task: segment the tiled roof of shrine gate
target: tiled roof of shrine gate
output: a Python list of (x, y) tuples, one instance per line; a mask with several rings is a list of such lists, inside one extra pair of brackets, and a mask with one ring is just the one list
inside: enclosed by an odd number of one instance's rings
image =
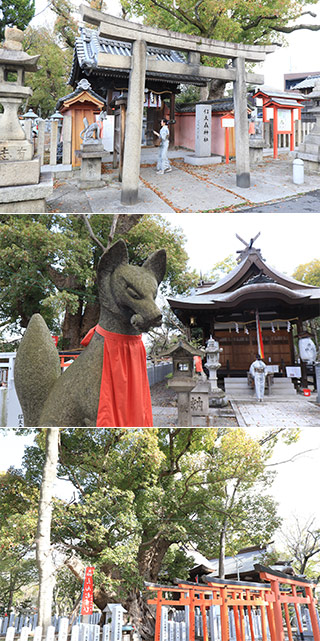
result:
[[(99, 53), (104, 53), (122, 56), (131, 56), (131, 44), (127, 42), (123, 42), (105, 38), (99, 35), (98, 31), (83, 27), (80, 27), (80, 36), (76, 38), (72, 66), (69, 78), (67, 83), (74, 86), (79, 79), (79, 68), (84, 72), (95, 73), (119, 77), (129, 76), (129, 71), (115, 68), (106, 68), (98, 66), (97, 62)], [(186, 62), (185, 57), (177, 51), (149, 46), (147, 48), (147, 55), (155, 56), (157, 60), (182, 63)], [(177, 83), (182, 82), (180, 76), (172, 74), (168, 76), (167, 74), (146, 71), (146, 76), (155, 79), (164, 79), (168, 82)], [(197, 76), (190, 75), (187, 79), (183, 79), (183, 83), (190, 83), (202, 86), (206, 83)]]

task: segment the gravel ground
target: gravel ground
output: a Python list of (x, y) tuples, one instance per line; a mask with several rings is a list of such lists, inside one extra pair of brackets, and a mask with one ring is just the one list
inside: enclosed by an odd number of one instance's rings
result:
[(177, 394), (171, 389), (167, 387), (167, 381), (165, 380), (151, 386), (150, 390), (151, 394), (152, 405), (160, 407), (177, 407)]

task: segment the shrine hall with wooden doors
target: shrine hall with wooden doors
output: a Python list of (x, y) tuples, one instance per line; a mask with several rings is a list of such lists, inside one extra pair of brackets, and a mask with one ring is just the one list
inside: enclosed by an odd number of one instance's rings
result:
[(211, 335), (218, 341), (221, 349), (219, 377), (245, 377), (259, 350), (258, 341), (258, 331), (261, 332), (264, 351), (263, 359), (276, 376), (286, 376), (286, 367), (294, 365), (297, 361), (294, 345), (294, 334), (298, 337), (303, 335), (303, 322), (320, 316), (320, 289), (299, 281), (276, 270), (265, 261), (261, 254), (261, 250), (252, 246), (258, 236), (247, 243), (237, 236), (246, 247), (239, 252), (238, 265), (217, 282), (201, 282), (190, 294), (167, 299), (174, 313), (186, 327), (190, 338), (196, 329), (205, 344)]

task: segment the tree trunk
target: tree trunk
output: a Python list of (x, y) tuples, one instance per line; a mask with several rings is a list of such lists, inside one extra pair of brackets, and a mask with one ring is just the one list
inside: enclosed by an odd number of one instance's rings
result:
[(226, 536), (226, 523), (224, 523), (223, 527), (220, 533), (219, 542), (219, 578), (224, 579), (225, 577), (225, 558)]
[(100, 311), (100, 307), (98, 299), (93, 303), (87, 303), (82, 318), (80, 333), (80, 340), (86, 335), (88, 331), (98, 323), (99, 319)]
[(209, 90), (209, 86), (208, 84), (203, 87), (200, 87), (200, 102), (208, 100)]
[(63, 337), (63, 349), (79, 349), (81, 340), (80, 335), (81, 331), (82, 315), (82, 304), (79, 304), (78, 310), (75, 315), (69, 311), (67, 306), (62, 327)]
[(36, 545), (36, 554), (39, 573), (39, 598), (38, 602), (39, 620), (38, 625), (42, 626), (44, 636), (49, 625), (51, 625), (51, 613), (54, 582), (54, 567), (52, 559), (50, 541), (51, 535), (52, 499), (58, 459), (58, 450), (59, 428), (48, 428), (46, 432), (46, 456), (44, 465), (40, 495)]
[(139, 590), (133, 590), (129, 595), (124, 605), (125, 609), (127, 609), (130, 619), (133, 622), (143, 641), (153, 641), (154, 637), (155, 623), (155, 615), (156, 611), (155, 606), (149, 606), (144, 599)]
[(213, 79), (209, 84), (209, 93), (208, 100), (223, 98), (226, 84), (226, 81), (218, 79)]
[(153, 582), (157, 581), (162, 562), (165, 555), (171, 544), (172, 543), (164, 539), (159, 535), (155, 535), (151, 543), (145, 544), (141, 542), (138, 554), (138, 562), (139, 572), (145, 581)]

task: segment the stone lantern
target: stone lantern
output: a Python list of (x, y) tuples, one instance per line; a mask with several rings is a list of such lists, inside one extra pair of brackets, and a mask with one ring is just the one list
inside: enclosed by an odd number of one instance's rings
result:
[(173, 376), (168, 382), (168, 386), (177, 392), (178, 400), (178, 427), (191, 426), (190, 395), (191, 390), (196, 386), (197, 380), (194, 374), (194, 356), (203, 356), (202, 351), (194, 347), (185, 341), (179, 339), (179, 342), (168, 350), (160, 354), (160, 356), (168, 356), (172, 357), (173, 363)]
[(217, 371), (221, 366), (219, 360), (219, 356), (223, 349), (219, 347), (219, 343), (210, 335), (206, 348), (206, 367), (209, 372), (210, 398), (213, 399), (213, 405), (225, 405), (225, 393), (218, 387), (217, 382)]
[(22, 51), (23, 32), (15, 27), (11, 28), (5, 27), (5, 41), (0, 51), (0, 102), (3, 107), (3, 112), (0, 116), (0, 212), (31, 213), (45, 211), (45, 197), (51, 195), (53, 187), (50, 175), (45, 178), (40, 175), (40, 158), (33, 156), (33, 143), (29, 141), (19, 121), (18, 110), (23, 100), (27, 99), (32, 93), (31, 88), (24, 86), (24, 80), (25, 72), (36, 71), (39, 55), (31, 56)]
[(320, 80), (315, 80), (315, 85), (313, 91), (308, 96), (308, 100), (313, 100), (313, 105), (311, 109), (309, 109), (308, 113), (313, 114), (316, 118), (316, 122), (310, 133), (305, 138), (304, 142), (300, 145), (297, 153), (297, 157), (304, 161), (305, 168), (320, 173)]

